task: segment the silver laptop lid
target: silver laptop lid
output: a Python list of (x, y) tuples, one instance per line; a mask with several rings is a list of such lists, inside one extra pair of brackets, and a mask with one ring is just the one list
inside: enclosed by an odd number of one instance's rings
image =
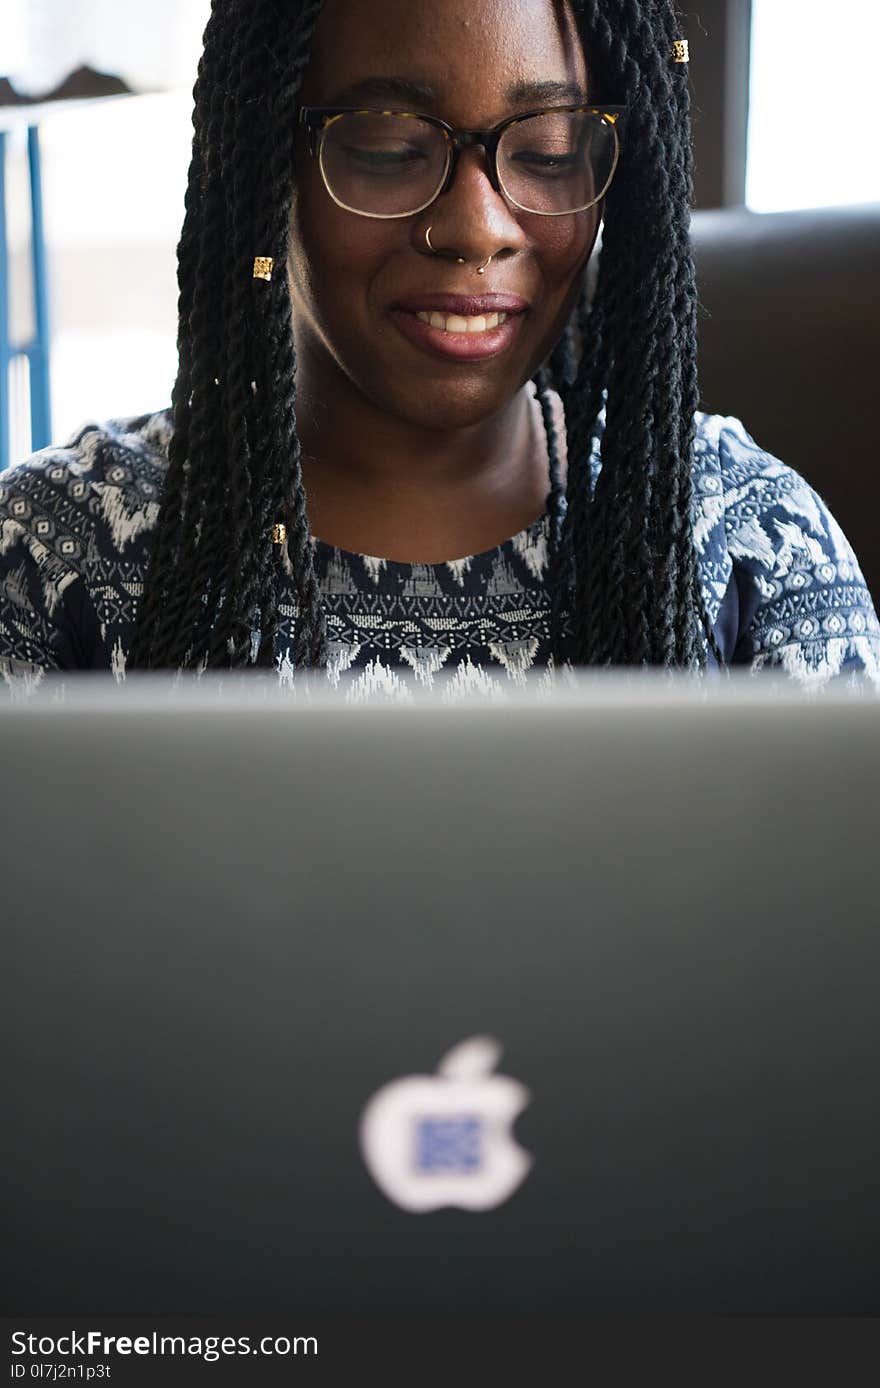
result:
[(292, 701), (239, 682), (53, 687), (2, 710), (5, 1001), (2, 1020), (10, 1121), (4, 1154), (11, 1309), (28, 1314), (314, 1311), (344, 1314), (877, 1313), (880, 1281), (880, 1092), (877, 808), (880, 779), (880, 703), (850, 692), (808, 697), (784, 685), (732, 681), (709, 691), (679, 681), (607, 678), (490, 703), (352, 706), (325, 699)]

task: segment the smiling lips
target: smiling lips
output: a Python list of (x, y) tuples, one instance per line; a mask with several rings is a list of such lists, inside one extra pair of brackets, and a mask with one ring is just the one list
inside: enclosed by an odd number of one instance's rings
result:
[(483, 316), (466, 317), (433, 311), (427, 312), (420, 311), (416, 316), (422, 321), (448, 333), (482, 333), (496, 328), (501, 324), (507, 321), (508, 315), (504, 313), (493, 313)]
[(515, 338), (528, 304), (518, 296), (497, 294), (474, 296), (461, 296), (437, 293), (410, 296), (393, 307), (392, 315), (399, 328), (408, 339), (432, 354), (461, 361), (470, 361), (494, 356), (505, 350)]

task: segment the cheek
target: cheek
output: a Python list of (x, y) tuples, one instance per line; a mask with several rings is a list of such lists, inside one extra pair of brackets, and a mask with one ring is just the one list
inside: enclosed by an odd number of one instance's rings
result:
[(587, 212), (552, 218), (539, 218), (521, 214), (522, 223), (532, 239), (548, 291), (560, 291), (564, 294), (573, 280), (585, 266), (594, 245), (599, 225), (600, 214), (590, 208)]
[(374, 281), (392, 257), (407, 246), (406, 224), (360, 217), (337, 206), (329, 196), (319, 179), (317, 188), (307, 176), (293, 198), (289, 258), (294, 304), (306, 309), (316, 320), (337, 315), (339, 306), (345, 306), (348, 316), (358, 316)]
[(530, 226), (529, 231), (534, 238), (535, 254), (540, 265), (544, 291), (544, 310), (540, 330), (539, 359), (551, 349), (563, 330), (585, 281), (586, 266), (593, 249), (601, 219), (601, 212), (591, 208), (585, 212), (557, 218), (528, 218), (531, 223), (542, 223), (540, 227)]

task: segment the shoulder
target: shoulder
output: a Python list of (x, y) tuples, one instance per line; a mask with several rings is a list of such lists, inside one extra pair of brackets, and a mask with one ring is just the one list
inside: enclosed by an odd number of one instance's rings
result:
[(130, 623), (147, 558), (148, 540), (157, 522), (171, 429), (170, 410), (161, 413), (85, 426), (64, 445), (46, 448), (0, 475), (0, 676), (28, 679), (45, 669), (101, 667), (112, 663), (113, 644)]
[(85, 425), (65, 445), (47, 447), (0, 475), (0, 558), (15, 536), (76, 569), (89, 543), (123, 550), (155, 525), (165, 472), (171, 428), (170, 409), (154, 414)]
[(46, 447), (0, 475), (0, 512), (27, 521), (33, 508), (27, 501), (62, 507), (66, 502), (78, 507), (101, 501), (106, 495), (115, 503), (122, 494), (134, 505), (155, 503), (165, 475), (171, 428), (171, 411), (167, 409), (151, 415), (87, 424), (63, 445)]
[(695, 471), (704, 484), (710, 479), (710, 490), (719, 492), (723, 507), (728, 549), (738, 558), (757, 567), (764, 563), (778, 566), (779, 558), (799, 542), (818, 556), (816, 545), (809, 546), (806, 537), (811, 535), (828, 557), (850, 555), (849, 545), (825, 503), (800, 473), (758, 445), (737, 417), (696, 414)]
[(862, 671), (880, 679), (880, 625), (858, 561), (844, 532), (822, 498), (800, 473), (760, 447), (737, 417), (697, 414), (694, 459), (694, 514), (696, 542), (703, 556), (735, 581), (739, 613), (737, 661), (752, 663), (753, 668), (775, 664), (804, 679), (823, 678), (846, 671)]

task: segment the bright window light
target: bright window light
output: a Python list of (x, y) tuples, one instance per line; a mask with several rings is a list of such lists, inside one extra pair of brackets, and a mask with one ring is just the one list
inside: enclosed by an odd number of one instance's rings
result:
[(826, 0), (752, 0), (751, 78), (746, 203), (759, 212), (880, 201), (880, 109), (877, 98), (878, 54), (880, 50), (880, 3), (876, 0), (836, 0), (830, 8)]

